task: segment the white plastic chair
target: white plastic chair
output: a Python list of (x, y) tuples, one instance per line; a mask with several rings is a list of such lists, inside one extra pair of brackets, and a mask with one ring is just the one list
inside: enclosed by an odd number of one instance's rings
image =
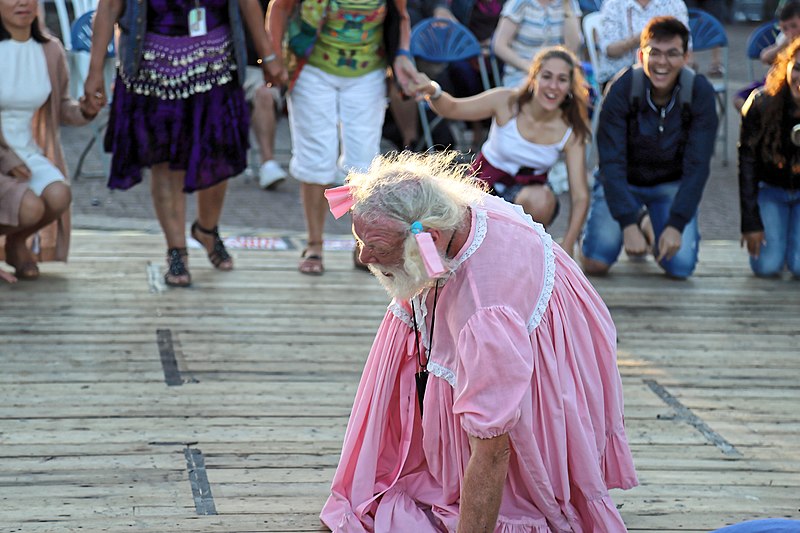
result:
[(592, 12), (584, 16), (582, 22), (582, 29), (589, 59), (591, 65), (595, 75), (595, 81), (593, 85), (593, 89), (597, 95), (592, 116), (591, 123), (592, 141), (587, 150), (587, 162), (591, 163), (595, 157), (597, 148), (596, 141), (596, 136), (599, 122), (600, 110), (602, 103), (602, 94), (601, 89), (596, 80), (599, 73), (599, 53), (597, 47), (597, 35), (601, 28), (602, 18), (600, 12)]

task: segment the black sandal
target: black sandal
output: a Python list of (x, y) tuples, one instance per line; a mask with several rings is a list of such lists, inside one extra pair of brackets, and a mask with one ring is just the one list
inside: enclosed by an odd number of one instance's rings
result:
[[(223, 242), (219, 234), (217, 226), (209, 230), (199, 225), (198, 220), (191, 225), (191, 234), (193, 238), (202, 244), (204, 242), (195, 234), (198, 232), (213, 236), (213, 245), (212, 250), (207, 252), (209, 260), (215, 268), (225, 271), (229, 271), (233, 269), (233, 265), (232, 258), (225, 247)], [(223, 265), (227, 263), (228, 266)]]
[[(191, 275), (188, 270), (184, 259), (188, 256), (187, 250), (184, 246), (183, 248), (169, 248), (167, 254), (167, 259), (168, 269), (164, 276), (164, 280), (166, 285), (174, 287), (187, 287), (191, 285)], [(178, 278), (185, 277), (185, 280), (178, 280)]]

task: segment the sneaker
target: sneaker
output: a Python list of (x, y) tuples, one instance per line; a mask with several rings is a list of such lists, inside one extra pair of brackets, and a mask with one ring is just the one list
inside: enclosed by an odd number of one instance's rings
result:
[(286, 179), (287, 174), (277, 162), (273, 160), (269, 160), (262, 164), (259, 170), (259, 183), (260, 187), (266, 190), (274, 190), (277, 185)]

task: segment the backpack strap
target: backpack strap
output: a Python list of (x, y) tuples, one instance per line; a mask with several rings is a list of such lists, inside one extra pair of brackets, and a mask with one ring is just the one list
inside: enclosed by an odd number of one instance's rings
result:
[(678, 82), (680, 87), (678, 98), (678, 102), (680, 106), (682, 125), (686, 131), (691, 123), (691, 109), (693, 90), (695, 78), (695, 73), (693, 69), (684, 66), (681, 71)]

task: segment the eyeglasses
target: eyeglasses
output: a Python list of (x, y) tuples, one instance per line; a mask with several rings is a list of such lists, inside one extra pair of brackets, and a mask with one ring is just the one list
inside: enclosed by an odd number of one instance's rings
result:
[(665, 59), (671, 62), (676, 62), (684, 57), (684, 53), (677, 49), (671, 49), (665, 52), (662, 50), (653, 48), (648, 46), (642, 50), (646, 54), (652, 59), (657, 60)]

